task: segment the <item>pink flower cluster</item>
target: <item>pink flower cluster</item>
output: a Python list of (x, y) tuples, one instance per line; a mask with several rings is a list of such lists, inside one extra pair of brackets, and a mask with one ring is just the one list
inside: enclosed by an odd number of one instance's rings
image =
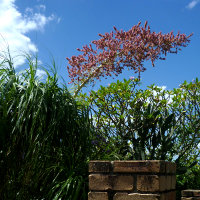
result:
[(100, 77), (116, 75), (120, 74), (125, 67), (132, 69), (135, 73), (139, 73), (139, 79), (140, 77), (140, 73), (146, 70), (144, 66), (144, 61), (151, 60), (153, 66), (156, 59), (162, 59), (164, 60), (167, 53), (177, 53), (181, 48), (179, 47), (186, 47), (190, 41), (189, 38), (192, 34), (188, 36), (179, 33), (175, 35), (171, 32), (166, 34), (151, 32), (150, 28), (146, 22), (144, 26), (145, 27), (141, 27), (141, 22), (131, 28), (129, 31), (117, 30), (114, 26), (114, 30), (111, 33), (99, 34), (101, 38), (98, 40), (92, 41), (92, 44), (87, 45), (80, 49), (76, 49), (82, 53), (77, 56), (72, 56), (71, 58), (67, 58), (70, 66), (67, 66), (68, 72), (72, 82), (79, 84), (85, 81), (89, 82), (89, 81), (93, 82), (95, 78), (100, 80)]

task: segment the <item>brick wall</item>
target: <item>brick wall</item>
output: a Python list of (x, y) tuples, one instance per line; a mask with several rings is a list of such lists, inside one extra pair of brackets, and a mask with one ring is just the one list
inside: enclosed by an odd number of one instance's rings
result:
[(200, 190), (183, 190), (182, 192), (182, 196), (181, 200), (200, 200)]
[(90, 191), (88, 195), (88, 200), (175, 200), (176, 198), (175, 186), (176, 182), (175, 171), (176, 173), (176, 166), (174, 163), (163, 161), (90, 161), (89, 166), (89, 187)]

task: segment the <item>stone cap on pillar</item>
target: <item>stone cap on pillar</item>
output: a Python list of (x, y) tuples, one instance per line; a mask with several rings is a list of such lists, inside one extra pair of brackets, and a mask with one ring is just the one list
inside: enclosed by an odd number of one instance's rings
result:
[(176, 172), (176, 165), (175, 163), (159, 160), (140, 160), (120, 161), (101, 161), (95, 160), (97, 161), (90, 161), (89, 166), (89, 172), (92, 173), (107, 173), (111, 172), (118, 173), (153, 173), (160, 174), (158, 173), (171, 174), (175, 174)]
[(184, 197), (200, 197), (200, 190), (196, 190), (189, 189), (185, 190), (184, 189), (181, 193), (183, 198)]

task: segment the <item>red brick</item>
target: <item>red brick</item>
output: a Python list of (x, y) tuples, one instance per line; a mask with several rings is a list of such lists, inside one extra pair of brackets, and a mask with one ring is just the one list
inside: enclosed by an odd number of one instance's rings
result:
[[(166, 176), (162, 175), (161, 176), (157, 175), (138, 175), (138, 184), (142, 186), (142, 189), (140, 186), (141, 191), (159, 191), (163, 192), (164, 191), (168, 191), (174, 189), (175, 189), (176, 179), (176, 177), (174, 176), (169, 176), (171, 175)], [(152, 186), (151, 181), (153, 181), (153, 185)], [(138, 189), (139, 191), (139, 188)]]
[(160, 200), (166, 200), (167, 194), (166, 193), (162, 193), (161, 195), (160, 193)]
[(108, 200), (108, 196), (107, 192), (89, 192), (88, 195), (88, 200)]
[(106, 190), (104, 191), (111, 190), (120, 190), (129, 191), (133, 190), (133, 184), (134, 180), (132, 176), (128, 175), (124, 176), (120, 175), (108, 175), (96, 174), (93, 174), (89, 175), (89, 186), (90, 190)]
[(125, 193), (116, 193), (114, 196), (113, 200), (160, 200), (160, 195), (152, 194), (145, 194), (133, 193), (129, 194)]
[(166, 176), (160, 176), (159, 178), (160, 184), (159, 182), (160, 186), (159, 191), (166, 191)]
[(176, 200), (176, 191), (172, 191), (167, 193), (168, 194), (166, 200)]
[(165, 176), (151, 175), (138, 175), (137, 178), (137, 190), (140, 191), (146, 192), (150, 191), (148, 192), (166, 191), (167, 187), (167, 178)]
[(176, 191), (169, 191), (171, 192), (163, 193), (161, 195), (161, 199), (159, 200), (176, 200)]
[(165, 176), (160, 176), (160, 191), (167, 191), (176, 189), (176, 177), (175, 175), (171, 176), (172, 175), (167, 175)]
[(176, 164), (172, 162), (166, 162), (166, 166), (165, 164), (166, 168), (166, 173), (169, 174), (175, 174), (176, 172)]
[(89, 164), (89, 170), (90, 174), (92, 172), (111, 172), (112, 168), (112, 165), (110, 161), (90, 161)]
[(167, 177), (166, 175), (166, 190), (171, 190), (172, 188), (172, 184), (171, 186), (172, 182), (172, 176), (168, 175)]
[(113, 164), (113, 172), (120, 172), (135, 173), (142, 172), (159, 173), (165, 173), (165, 161), (155, 161), (145, 160), (143, 161), (114, 161)]
[(171, 189), (176, 189), (176, 176), (174, 174), (171, 178)]

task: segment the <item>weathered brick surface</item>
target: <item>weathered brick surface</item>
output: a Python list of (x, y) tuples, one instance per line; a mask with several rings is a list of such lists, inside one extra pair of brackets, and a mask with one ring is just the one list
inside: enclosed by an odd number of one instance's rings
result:
[(159, 176), (159, 191), (162, 191), (160, 192), (165, 191), (167, 190), (167, 177), (165, 176)]
[(160, 200), (175, 200), (176, 198), (176, 191), (169, 191), (171, 192), (163, 193), (162, 192), (161, 196)]
[(160, 200), (160, 195), (152, 194), (145, 194), (133, 193), (129, 194), (125, 193), (116, 193), (114, 196), (113, 200)]
[(165, 187), (164, 185), (163, 187), (163, 183), (161, 187), (161, 181), (162, 183), (164, 182), (160, 180), (162, 180), (159, 176), (155, 175), (138, 175), (137, 178), (137, 189), (138, 191), (147, 192), (156, 192), (161, 191), (161, 188), (163, 192)]
[[(162, 193), (160, 196), (160, 200), (167, 200), (167, 195), (169, 194), (165, 193)], [(175, 200), (175, 199), (174, 198), (174, 200)]]
[(95, 172), (111, 172), (112, 168), (112, 165), (110, 161), (90, 161), (89, 166), (89, 171), (90, 173)]
[(133, 176), (127, 175), (126, 176), (120, 175), (108, 175), (96, 174), (93, 174), (89, 175), (89, 186), (90, 190), (106, 190), (104, 191), (111, 190), (121, 190), (128, 191), (133, 190), (133, 185), (134, 181)]
[(166, 190), (171, 190), (172, 188), (172, 176), (168, 175), (167, 177), (166, 175)]
[(182, 197), (200, 197), (200, 190), (184, 190), (180, 193), (182, 193)]
[(89, 192), (88, 195), (88, 200), (108, 200), (108, 193), (106, 192)]
[(176, 198), (176, 191), (171, 191), (170, 193), (169, 191), (169, 196), (167, 200), (173, 200), (171, 199), (175, 200)]
[[(89, 165), (89, 184), (90, 192), (88, 195), (88, 200), (176, 200), (176, 194), (175, 190), (176, 186), (176, 178), (175, 173), (176, 169), (176, 165), (169, 162), (161, 161), (143, 161), (91, 161)], [(199, 192), (194, 193), (198, 196), (187, 197), (186, 195), (183, 200), (195, 200), (192, 198), (200, 198), (200, 196), (198, 197)]]
[(175, 174), (176, 172), (176, 164), (171, 162), (165, 162), (166, 169), (166, 173), (169, 174)]
[(171, 178), (171, 189), (176, 189), (176, 176), (174, 174)]
[(114, 161), (113, 164), (113, 172), (119, 172), (136, 173), (144, 172), (159, 173), (165, 173), (166, 168), (165, 166), (165, 162), (163, 161), (147, 161), (143, 160), (145, 161)]
[(145, 192), (147, 191), (152, 192), (156, 192), (161, 191), (159, 192), (168, 191), (174, 189), (175, 189), (176, 179), (176, 177), (174, 176), (166, 175), (168, 176), (161, 175), (163, 176), (153, 175), (138, 175), (137, 178), (137, 188), (139, 191), (143, 191)]

